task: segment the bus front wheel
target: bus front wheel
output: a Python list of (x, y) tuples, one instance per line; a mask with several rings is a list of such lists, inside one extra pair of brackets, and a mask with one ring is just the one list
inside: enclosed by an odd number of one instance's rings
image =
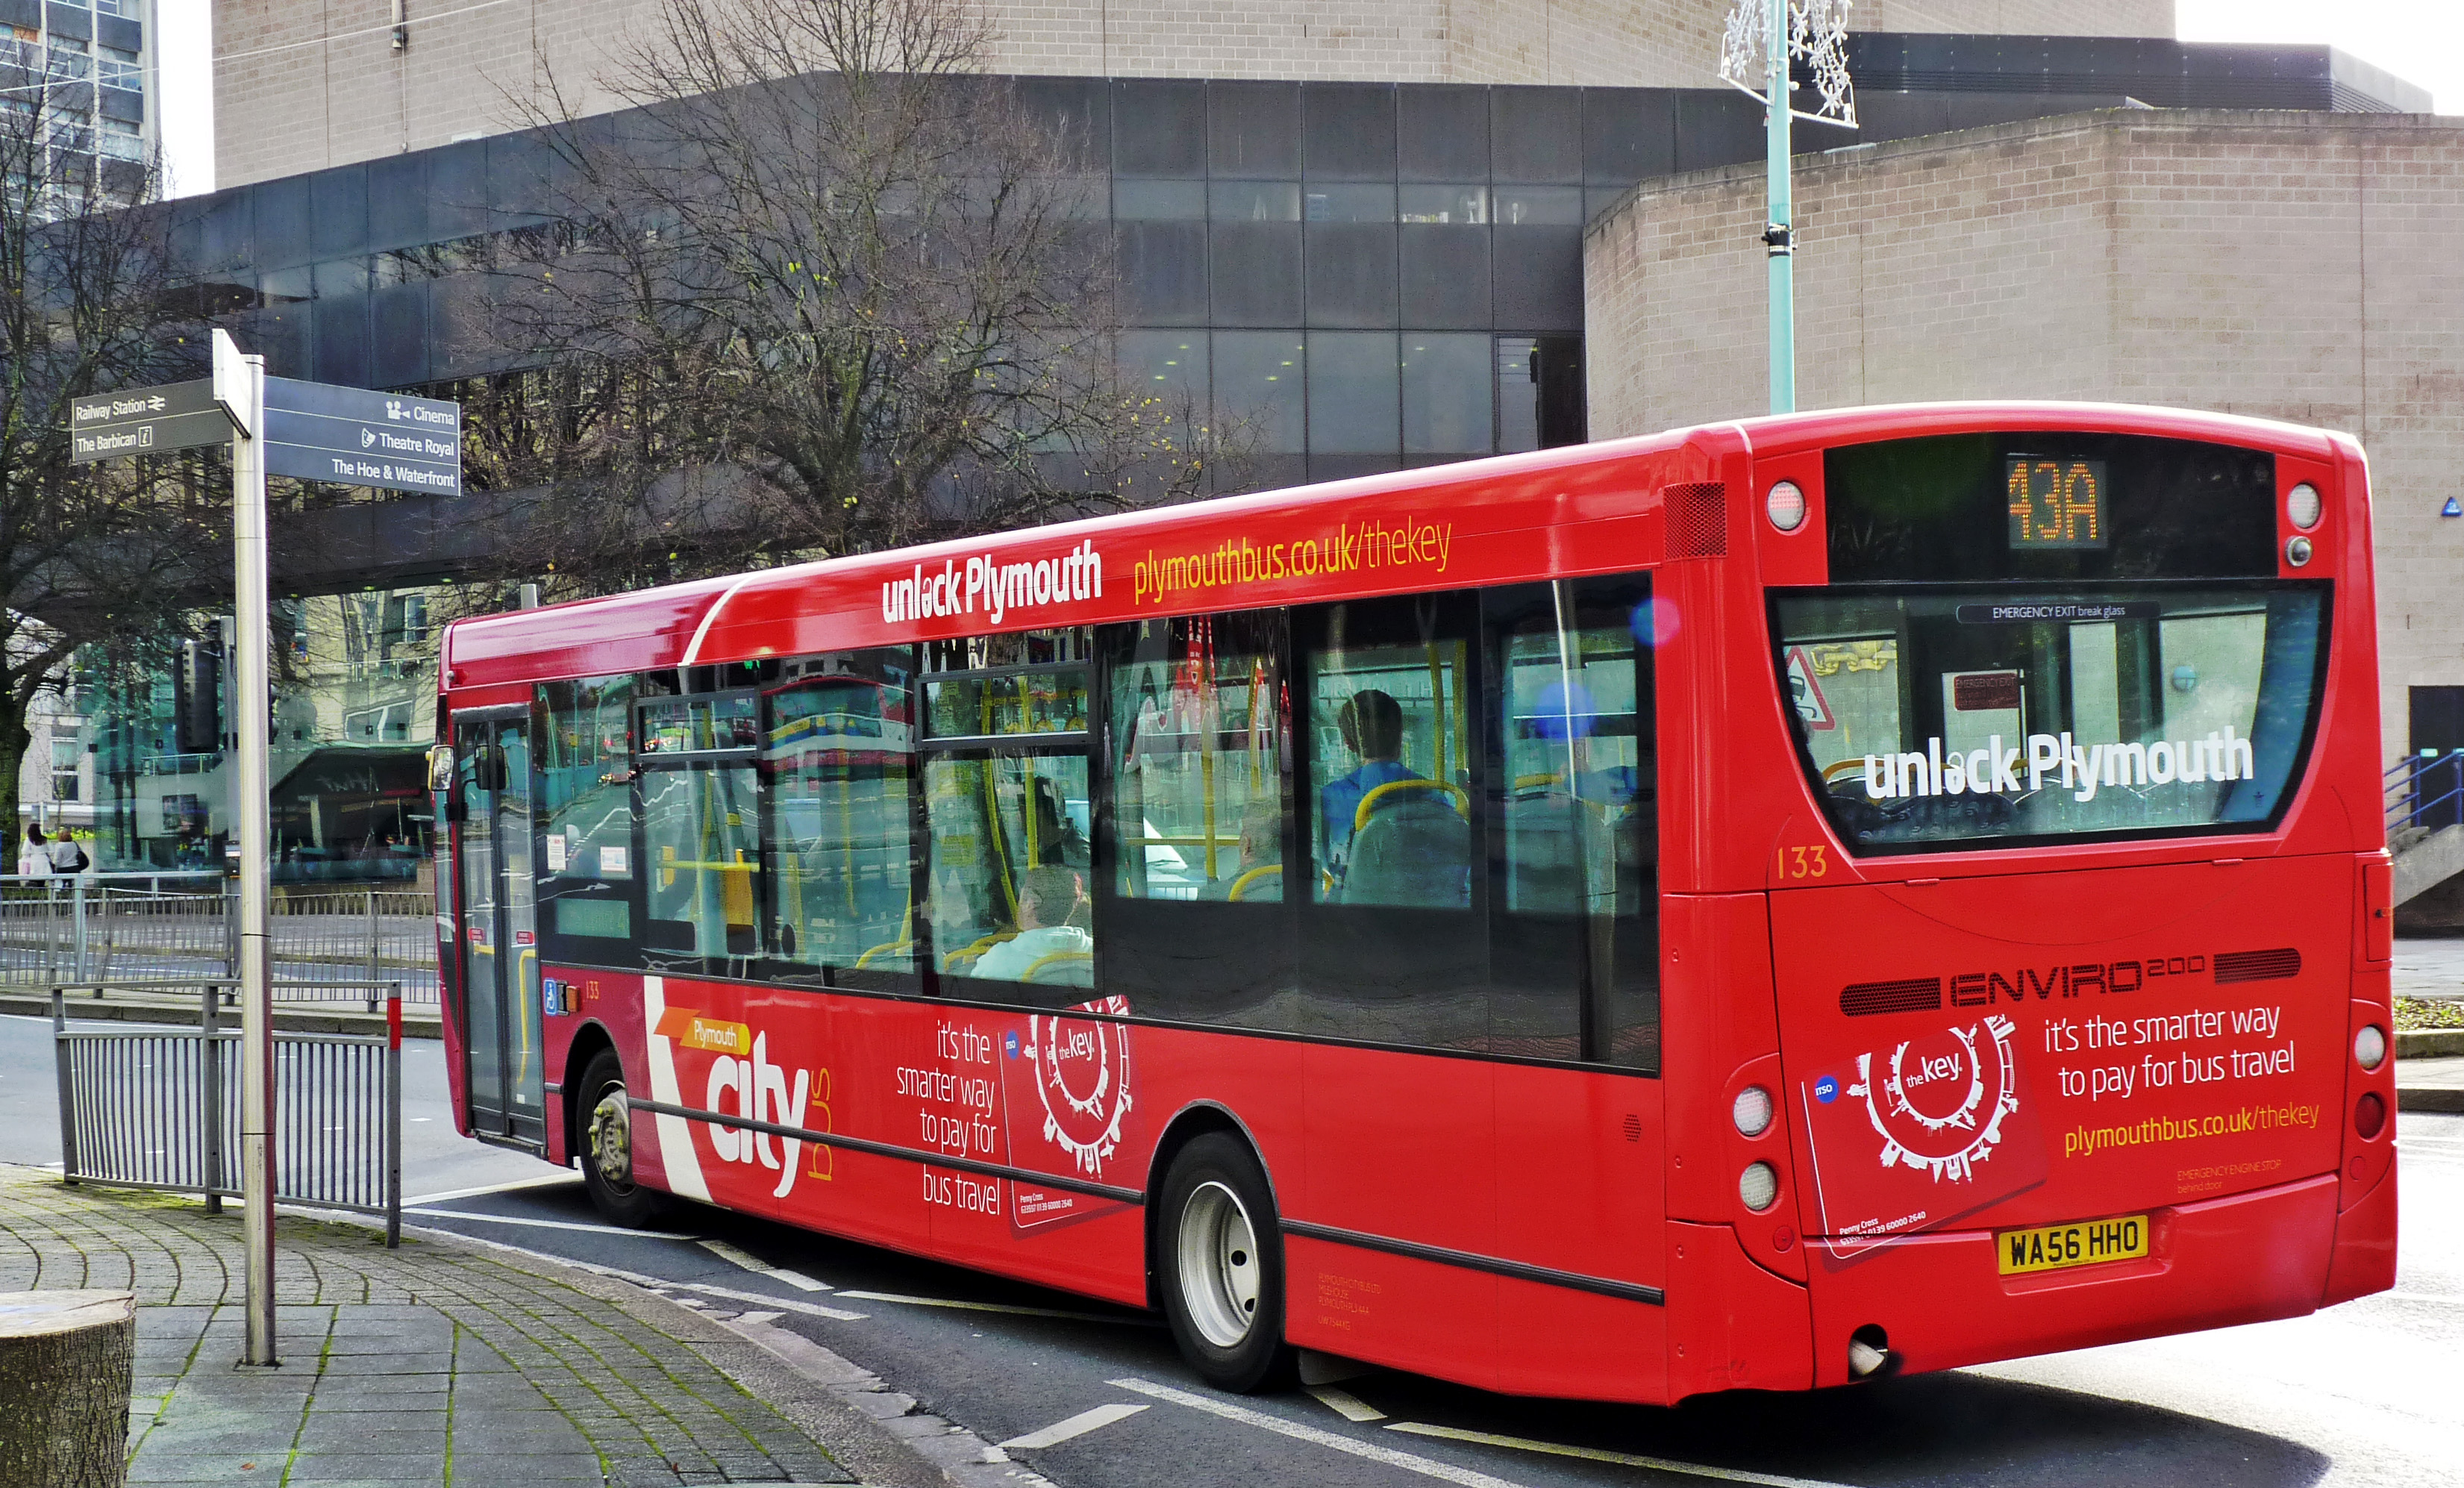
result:
[(634, 1176), (631, 1122), (621, 1061), (613, 1049), (602, 1049), (588, 1061), (577, 1093), (583, 1127), (580, 1159), (586, 1190), (595, 1209), (611, 1223), (630, 1228), (646, 1227), (659, 1220), (667, 1208), (664, 1195), (638, 1183)]
[(1226, 1132), (1209, 1132), (1194, 1139), (1176, 1156), (1165, 1180), (1155, 1243), (1164, 1309), (1180, 1352), (1211, 1387), (1243, 1394), (1289, 1384), (1296, 1373), (1295, 1354), (1283, 1338), (1286, 1287), (1281, 1238), (1270, 1191), (1262, 1168), (1244, 1144)]

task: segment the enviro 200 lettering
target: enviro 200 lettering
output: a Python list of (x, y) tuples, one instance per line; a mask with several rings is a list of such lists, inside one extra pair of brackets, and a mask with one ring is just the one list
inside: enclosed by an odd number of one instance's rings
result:
[(1985, 749), (1945, 752), (1940, 736), (1929, 738), (1926, 751), (1863, 755), (1863, 784), (1868, 799), (2034, 793), (2045, 788), (2049, 774), (2058, 788), (2072, 790), (2077, 802), (2091, 801), (2100, 788), (2250, 779), (2255, 772), (2253, 743), (2228, 727), (2196, 740), (2080, 744), (2070, 733), (2027, 735), (2024, 746), (2005, 749), (2001, 735), (1991, 736)]

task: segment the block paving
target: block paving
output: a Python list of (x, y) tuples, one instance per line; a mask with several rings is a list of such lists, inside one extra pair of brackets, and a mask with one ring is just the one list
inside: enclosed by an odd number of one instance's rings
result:
[(236, 1214), (211, 1215), (189, 1198), (67, 1184), (37, 1170), (0, 1167), (0, 1291), (87, 1287), (133, 1290), (140, 1305), (130, 1428), (130, 1484), (430, 1485), (572, 1485), (669, 1488), (686, 1484), (852, 1482), (819, 1443), (704, 1356), (712, 1325), (656, 1299), (562, 1268), (528, 1270), (521, 1257), (431, 1238), (409, 1238), (390, 1253), (367, 1227), (283, 1215), (277, 1227), (278, 1368), (243, 1368), (242, 1236)]

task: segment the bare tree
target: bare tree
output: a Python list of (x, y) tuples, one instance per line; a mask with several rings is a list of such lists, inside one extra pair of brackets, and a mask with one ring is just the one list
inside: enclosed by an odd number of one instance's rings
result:
[(1005, 82), (982, 76), (990, 33), (969, 0), (667, 0), (605, 86), (632, 107), (618, 115), (576, 119), (552, 85), (532, 120), (550, 144), (554, 221), (513, 235), (516, 254), (494, 274), (489, 333), (508, 361), (551, 370), (497, 378), (463, 393), (474, 402), (473, 474), (498, 489), (555, 488), (518, 511), (522, 558), (594, 588), (796, 556), (853, 552), (1198, 493), (1242, 445), (1187, 404), (1126, 386), (1116, 367), (1113, 275), (1102, 174), (1084, 171), (1078, 143), (1033, 116)]
[(0, 821), (13, 837), (18, 818), (21, 764), (31, 737), (26, 715), (39, 695), (61, 685), (72, 654), (81, 646), (158, 633), (184, 597), (208, 580), (200, 562), (228, 534), (228, 474), (195, 455), (72, 467), (68, 407), (75, 397), (202, 374), (204, 306), (175, 269), (165, 212), (147, 208), (160, 180), (154, 165), (82, 153), (56, 118), (37, 108), (0, 110)]

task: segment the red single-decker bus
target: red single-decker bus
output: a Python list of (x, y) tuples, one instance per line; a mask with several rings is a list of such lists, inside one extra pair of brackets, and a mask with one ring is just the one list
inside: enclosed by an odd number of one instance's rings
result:
[(603, 1212), (632, 1224), (686, 1199), (1163, 1312), (1195, 1370), (1222, 1389), (1262, 1388), (1309, 1349), (1515, 1392), (1655, 1403), (1731, 1388), (1793, 1389), (2299, 1314), (2392, 1284), (2395, 1227), (2388, 864), (2377, 799), (2378, 709), (2367, 473), (2350, 439), (2286, 425), (2131, 406), (1935, 405), (1776, 417), (953, 541), (458, 622), (445, 635), (435, 769), (445, 1020), (457, 1119), (469, 1134), (579, 1165)]

